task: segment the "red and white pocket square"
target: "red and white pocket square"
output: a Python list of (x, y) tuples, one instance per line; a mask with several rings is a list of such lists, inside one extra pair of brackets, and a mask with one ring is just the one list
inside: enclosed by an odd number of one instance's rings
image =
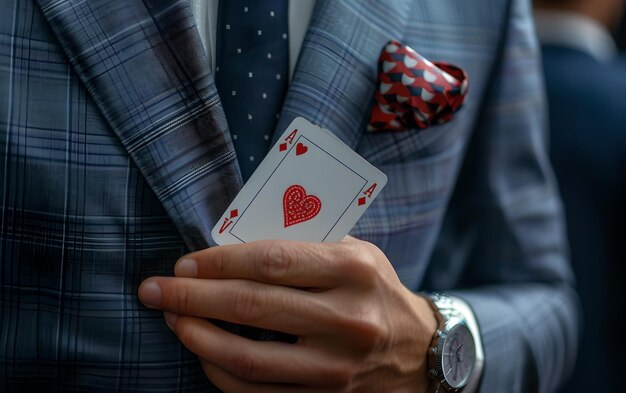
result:
[(390, 41), (383, 49), (379, 58), (378, 88), (375, 95), (376, 102), (372, 110), (368, 131), (397, 131), (415, 128), (424, 129), (436, 124), (441, 124), (450, 121), (463, 104), (468, 90), (468, 76), (462, 69), (450, 64), (439, 62), (431, 62), (419, 54), (415, 50), (396, 41)]

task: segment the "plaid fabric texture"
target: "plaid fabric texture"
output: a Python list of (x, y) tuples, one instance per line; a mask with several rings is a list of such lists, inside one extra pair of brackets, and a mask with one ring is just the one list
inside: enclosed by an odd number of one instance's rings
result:
[[(171, 274), (175, 260), (187, 250), (213, 245), (208, 235), (216, 219), (242, 185), (229, 134), (188, 1), (90, 0), (5, 0), (0, 5), (0, 390), (6, 392), (38, 391), (103, 392), (217, 392), (203, 374), (194, 355), (186, 351), (166, 327), (161, 314), (141, 307), (136, 298), (137, 285), (147, 276)], [(571, 368), (577, 332), (577, 311), (565, 249), (560, 206), (546, 155), (542, 82), (528, 0), (512, 0), (511, 21), (507, 20), (506, 0), (396, 0), (392, 1), (318, 0), (277, 129), (282, 131), (295, 116), (302, 116), (331, 131), (388, 175), (390, 183), (353, 230), (354, 235), (376, 243), (390, 258), (403, 282), (413, 290), (454, 290), (474, 308), (482, 330), (486, 359), (481, 392), (551, 392)], [(377, 60), (383, 45), (391, 39), (399, 39), (428, 58), (458, 64), (470, 74), (471, 88), (464, 107), (450, 123), (420, 131), (365, 134), (376, 86)]]

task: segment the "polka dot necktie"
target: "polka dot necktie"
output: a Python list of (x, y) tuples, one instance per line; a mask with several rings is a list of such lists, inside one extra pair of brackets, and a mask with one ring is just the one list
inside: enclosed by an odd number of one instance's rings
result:
[(287, 88), (288, 78), (288, 0), (221, 0), (219, 6), (216, 69), (216, 82), (231, 133), (244, 180), (249, 178), (268, 151), (272, 136)]

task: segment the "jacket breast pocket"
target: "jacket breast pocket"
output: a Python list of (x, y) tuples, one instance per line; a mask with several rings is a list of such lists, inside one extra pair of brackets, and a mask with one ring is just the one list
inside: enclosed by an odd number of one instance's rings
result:
[(467, 108), (462, 108), (451, 121), (424, 129), (409, 129), (401, 131), (391, 131), (365, 132), (358, 146), (357, 152), (372, 164), (376, 166), (394, 163), (401, 163), (428, 158), (439, 155), (452, 148), (462, 140), (466, 139), (466, 135), (473, 121), (473, 113)]

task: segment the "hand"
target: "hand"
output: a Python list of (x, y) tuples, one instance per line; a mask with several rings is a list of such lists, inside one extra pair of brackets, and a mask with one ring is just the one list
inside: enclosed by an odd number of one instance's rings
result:
[[(297, 392), (426, 392), (428, 385), (426, 367), (428, 346), (436, 329), (436, 320), (426, 300), (414, 294), (401, 284), (393, 268), (383, 253), (375, 245), (350, 238), (340, 243), (326, 244), (268, 241), (212, 248), (187, 255), (178, 262), (175, 268), (176, 278), (154, 277), (143, 282), (139, 290), (139, 298), (147, 307), (164, 310), (166, 322), (188, 349), (199, 356), (205, 373), (214, 384), (225, 392), (268, 393)], [(216, 319), (288, 333), (298, 337), (296, 344), (254, 341), (223, 331), (205, 318)]]

